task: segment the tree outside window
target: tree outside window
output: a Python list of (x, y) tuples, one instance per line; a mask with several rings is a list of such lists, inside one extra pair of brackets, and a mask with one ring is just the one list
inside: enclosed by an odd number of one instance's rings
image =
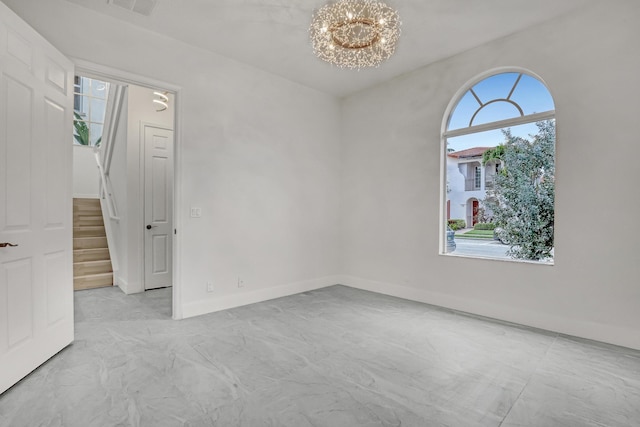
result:
[(554, 244), (555, 160), (555, 121), (548, 120), (536, 123), (539, 132), (529, 138), (525, 138), (513, 135), (510, 130), (504, 130), (505, 140), (500, 158), (504, 166), (496, 176), (493, 190), (487, 192), (487, 196), (482, 202), (488, 212), (492, 213), (491, 222), (497, 227), (495, 232), (497, 239), (510, 246), (506, 254), (515, 259), (540, 261), (552, 259)]

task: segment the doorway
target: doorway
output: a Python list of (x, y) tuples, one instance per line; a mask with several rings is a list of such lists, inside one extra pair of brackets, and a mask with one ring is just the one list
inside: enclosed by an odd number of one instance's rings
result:
[[(71, 223), (72, 163), (74, 74), (94, 73), (98, 78), (118, 80), (126, 84), (137, 84), (147, 88), (162, 88), (176, 96), (180, 88), (79, 60), (71, 61), (0, 1), (0, 32), (5, 43), (0, 43), (2, 66), (0, 90), (0, 127), (3, 131), (0, 140), (0, 149), (5, 155), (0, 157), (0, 198), (6, 207), (0, 216), (0, 304), (9, 308), (0, 312), (0, 394), (13, 385), (74, 340), (74, 310), (71, 268), (73, 227)], [(176, 298), (171, 299), (172, 318), (182, 318)], [(81, 120), (89, 127), (96, 123), (91, 120)], [(170, 115), (175, 122), (177, 115), (174, 109)], [(174, 285), (170, 292), (179, 295)]]
[[(101, 192), (109, 245), (115, 253), (114, 270), (114, 284), (127, 294), (133, 294), (163, 287), (172, 287), (175, 282), (175, 216), (174, 174), (177, 145), (174, 136), (177, 113), (176, 100), (178, 89), (164, 83), (80, 61), (76, 68), (76, 74), (106, 81), (114, 88), (124, 88), (123, 105), (121, 117), (115, 120), (113, 145), (107, 173), (107, 191)], [(172, 296), (172, 317), (180, 319), (175, 296), (177, 290), (174, 286), (170, 292)], [(110, 214), (108, 204), (104, 201), (107, 192), (112, 195), (116, 217), (107, 219)], [(106, 139), (102, 144), (109, 146)]]
[(478, 221), (479, 203), (478, 199), (474, 198), (467, 199), (466, 208), (466, 227), (473, 228)]
[(474, 198), (472, 205), (472, 226), (474, 226), (476, 225), (478, 221), (479, 205), (479, 201), (475, 199)]

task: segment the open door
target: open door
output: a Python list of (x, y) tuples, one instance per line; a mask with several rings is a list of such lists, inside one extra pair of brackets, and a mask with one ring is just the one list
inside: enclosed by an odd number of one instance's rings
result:
[(0, 394), (73, 341), (72, 221), (71, 174), (74, 65), (0, 1)]
[(479, 201), (476, 199), (473, 200), (472, 209), (472, 220), (471, 227), (475, 226), (478, 222), (479, 205)]

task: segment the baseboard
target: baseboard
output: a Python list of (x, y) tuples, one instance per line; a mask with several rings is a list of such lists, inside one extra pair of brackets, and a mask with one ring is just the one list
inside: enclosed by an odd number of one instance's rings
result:
[(99, 199), (99, 196), (96, 194), (73, 194), (73, 198), (93, 199)]
[(640, 337), (636, 330), (597, 323), (571, 319), (519, 308), (492, 304), (476, 300), (404, 286), (345, 275), (336, 275), (282, 285), (264, 289), (188, 303), (183, 306), (183, 318), (191, 317), (283, 297), (339, 284), (350, 287), (451, 309), (462, 312), (566, 335), (640, 350)]
[(118, 286), (121, 290), (123, 293), (128, 294), (127, 289), (128, 291), (128, 285), (126, 281), (119, 276), (114, 272), (113, 281), (114, 279), (114, 286)]
[(342, 281), (342, 276), (328, 276), (320, 278), (286, 284), (259, 290), (251, 291), (183, 304), (183, 318), (187, 318), (214, 312), (241, 306), (279, 298), (338, 284)]
[(640, 350), (640, 334), (635, 330), (597, 323), (566, 318), (519, 308), (492, 304), (480, 301), (393, 284), (376, 281), (352, 276), (340, 276), (338, 283), (351, 287), (451, 309), (472, 314), (514, 323), (562, 334)]

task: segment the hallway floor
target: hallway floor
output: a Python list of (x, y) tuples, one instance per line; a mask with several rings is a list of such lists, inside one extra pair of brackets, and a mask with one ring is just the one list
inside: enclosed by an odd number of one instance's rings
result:
[(422, 304), (340, 286), (332, 287), (180, 321), (171, 321), (171, 289), (161, 289), (127, 297), (117, 287), (76, 292), (76, 341), (0, 397), (0, 426), (41, 426), (87, 427), (94, 426), (272, 426), (276, 427), (473, 426), (640, 426), (640, 352), (484, 319)]

